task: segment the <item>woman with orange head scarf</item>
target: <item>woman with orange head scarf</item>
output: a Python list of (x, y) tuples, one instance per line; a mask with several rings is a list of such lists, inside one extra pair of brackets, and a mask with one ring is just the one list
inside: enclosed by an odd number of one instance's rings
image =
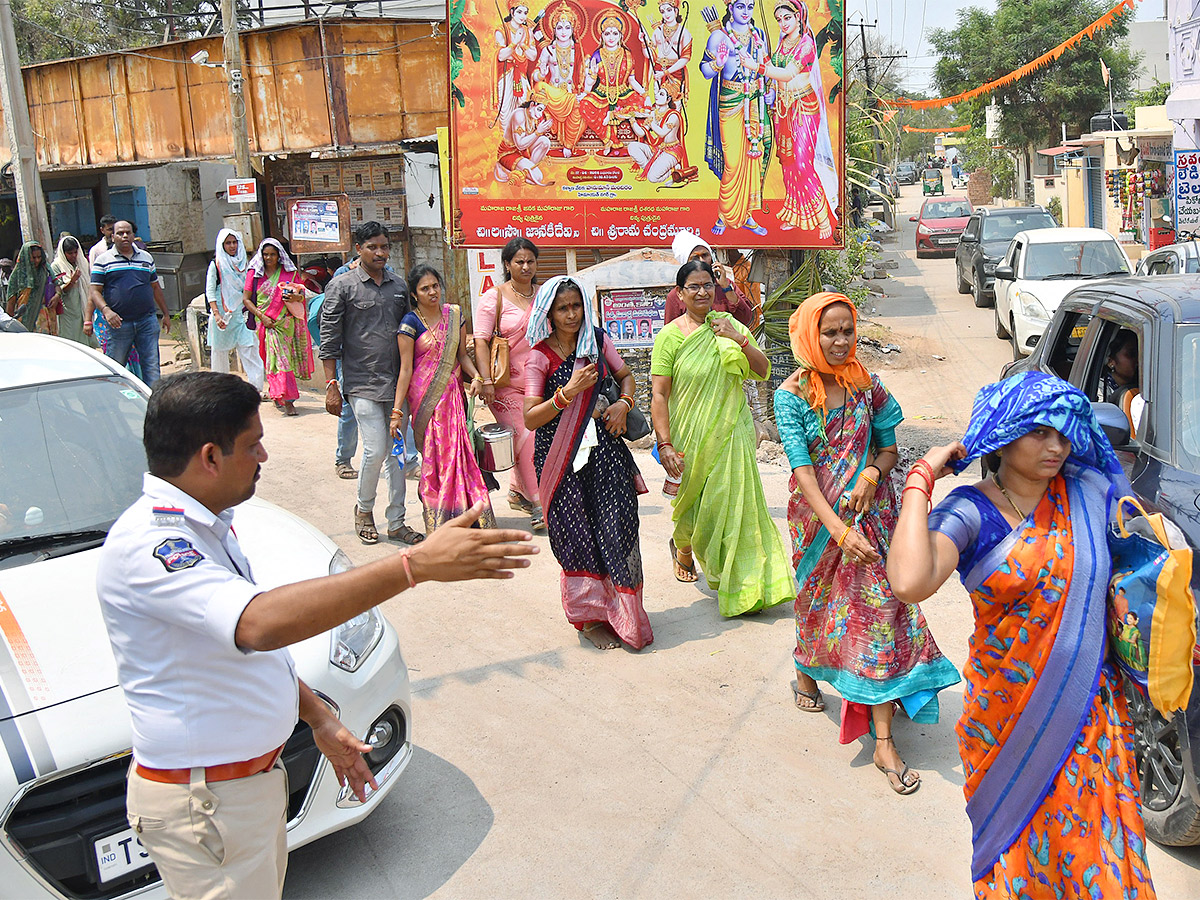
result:
[(900, 405), (856, 357), (856, 310), (845, 295), (821, 292), (808, 299), (792, 316), (789, 325), (792, 349), (799, 367), (774, 394), (776, 420), (792, 471), (788, 517), (797, 582), (795, 662), (798, 678), (794, 688), (798, 708), (815, 713), (825, 709), (817, 681), (830, 683), (843, 697), (841, 741), (846, 744), (872, 730), (875, 738), (874, 761), (897, 794), (916, 791), (921, 778), (903, 763), (891, 732), (895, 703), (915, 722), (934, 722), (938, 715), (937, 691), (961, 680), (958, 672), (938, 649), (918, 608), (897, 601), (887, 581), (884, 559), (897, 518), (898, 502), (890, 474), (898, 459), (895, 430), (903, 417)]

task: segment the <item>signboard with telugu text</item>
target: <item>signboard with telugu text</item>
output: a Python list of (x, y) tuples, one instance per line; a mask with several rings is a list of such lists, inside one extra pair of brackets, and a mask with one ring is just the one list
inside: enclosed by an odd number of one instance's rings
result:
[(545, 247), (668, 247), (678, 231), (693, 230), (716, 246), (817, 248), (842, 246), (844, 238), (844, 8), (821, 0), (803, 0), (782, 12), (762, 3), (711, 4), (630, 0), (558, 0), (532, 5), (513, 2), (508, 5), (448, 2), (451, 188), (443, 200), (451, 207), (452, 243), (465, 247), (500, 247), (516, 236)]
[(653, 344), (654, 338), (664, 325), (667, 288), (657, 289), (601, 290), (599, 294), (603, 323), (609, 337), (618, 349), (650, 348)]
[(1176, 232), (1200, 230), (1200, 151), (1192, 150), (1176, 150), (1174, 156), (1175, 167), (1174, 188)]
[(332, 253), (349, 251), (352, 247), (349, 198), (344, 194), (334, 197), (291, 199), (287, 201), (288, 228), (294, 253)]

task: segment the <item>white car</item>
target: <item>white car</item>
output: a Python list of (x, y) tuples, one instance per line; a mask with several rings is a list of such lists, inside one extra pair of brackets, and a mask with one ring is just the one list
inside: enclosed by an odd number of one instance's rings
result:
[[(157, 873), (125, 819), (125, 780), (130, 761), (130, 722), (94, 587), (98, 551), (111, 524), (140, 494), (145, 458), (140, 435), (149, 391), (140, 381), (102, 355), (67, 340), (36, 334), (0, 334), (0, 653), (0, 844), (0, 894), (9, 897), (111, 898), (166, 896)], [(300, 676), (337, 711), (344, 724), (374, 746), (367, 758), (380, 786), (361, 803), (339, 784), (301, 721), (282, 752), (289, 778), (288, 843), (292, 849), (361, 820), (378, 807), (412, 757), (409, 677), (394, 629), (374, 610), (290, 648)], [(265, 500), (251, 499), (236, 509), (238, 539), (253, 564), (257, 581), (266, 587), (345, 570), (351, 562), (323, 533)]]
[(1132, 274), (1131, 262), (1115, 238), (1104, 230), (1091, 228), (1053, 228), (1033, 229), (1017, 233), (1013, 238), (1003, 259), (995, 271), (995, 321), (996, 337), (1011, 340), (1015, 359), (1027, 356), (1041, 338), (1060, 303), (1071, 290), (1094, 279)]

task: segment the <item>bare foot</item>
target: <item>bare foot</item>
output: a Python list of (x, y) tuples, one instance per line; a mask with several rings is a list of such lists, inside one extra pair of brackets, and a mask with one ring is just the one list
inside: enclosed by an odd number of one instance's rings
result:
[(580, 632), (599, 649), (604, 650), (621, 648), (621, 643), (608, 624), (597, 622), (584, 626)]

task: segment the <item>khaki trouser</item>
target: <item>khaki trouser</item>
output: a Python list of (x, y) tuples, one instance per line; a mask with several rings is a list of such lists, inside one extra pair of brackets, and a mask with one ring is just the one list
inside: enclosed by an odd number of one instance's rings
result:
[(280, 761), (271, 770), (254, 776), (207, 784), (202, 769), (192, 769), (192, 784), (164, 784), (144, 779), (131, 767), (128, 780), (127, 803), (128, 820), (155, 863), (172, 900), (262, 900), (281, 897), (287, 861), (285, 822), (287, 806), (287, 775)]

